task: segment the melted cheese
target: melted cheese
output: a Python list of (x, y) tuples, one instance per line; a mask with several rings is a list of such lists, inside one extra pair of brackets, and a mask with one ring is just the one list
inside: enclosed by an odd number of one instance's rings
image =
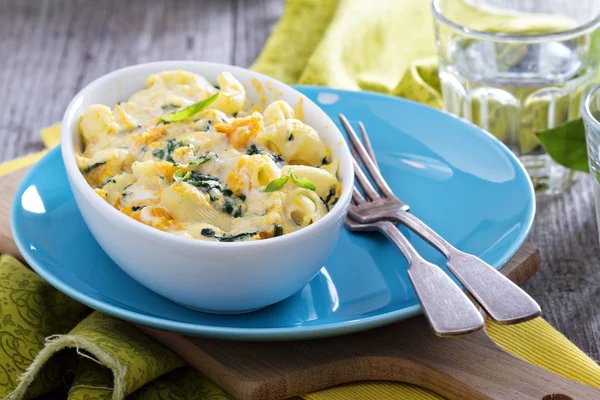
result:
[[(147, 78), (146, 88), (112, 109), (104, 105), (91, 105), (81, 118), (80, 129), (85, 146), (83, 152), (75, 155), (77, 163), (86, 180), (99, 196), (126, 215), (149, 226), (183, 237), (205, 240), (235, 241), (264, 239), (289, 233), (313, 223), (324, 215), (334, 206), (342, 186), (336, 178), (338, 161), (329, 159), (330, 153), (316, 131), (301, 121), (302, 117), (283, 101), (277, 101), (268, 106), (263, 116), (259, 108), (246, 100), (244, 86), (228, 72), (218, 77), (219, 90), (202, 77), (185, 71), (167, 71)], [(217, 100), (207, 109), (180, 121), (164, 124), (159, 117), (175, 112), (211, 96), (218, 91)], [(297, 176), (314, 181), (315, 191), (300, 187), (290, 177), (295, 167)], [(265, 191), (266, 185), (287, 178), (287, 183), (272, 191)]]

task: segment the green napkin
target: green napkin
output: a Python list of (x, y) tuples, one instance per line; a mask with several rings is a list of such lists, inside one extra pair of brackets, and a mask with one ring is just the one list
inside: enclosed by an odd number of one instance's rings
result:
[(0, 397), (8, 400), (30, 398), (69, 385), (68, 400), (121, 399), (125, 397), (138, 400), (171, 399), (202, 399), (221, 400), (231, 398), (194, 369), (187, 366), (181, 358), (126, 323), (90, 309), (54, 289), (35, 273), (10, 256), (4, 254), (0, 259)]
[[(17, 399), (30, 398), (55, 390), (66, 389), (70, 400), (117, 399), (123, 398), (143, 400), (164, 399), (200, 399), (221, 400), (230, 398), (209, 380), (183, 363), (180, 357), (159, 345), (126, 323), (91, 310), (55, 290), (37, 275), (9, 256), (1, 256), (0, 261), (0, 398)], [(253, 68), (288, 83), (314, 84), (357, 90), (371, 90), (405, 97), (441, 108), (440, 84), (437, 74), (432, 17), (429, 0), (288, 0), (284, 14)], [(543, 16), (520, 19), (513, 15), (493, 16), (466, 4), (463, 9), (455, 10), (457, 16), (491, 31), (509, 25), (516, 31), (559, 29), (564, 22)], [(328, 391), (345, 398), (342, 387)], [(327, 398), (328, 394), (313, 394), (311, 398)], [(399, 391), (402, 385), (395, 385), (394, 390)], [(586, 357), (578, 353), (578, 360)]]

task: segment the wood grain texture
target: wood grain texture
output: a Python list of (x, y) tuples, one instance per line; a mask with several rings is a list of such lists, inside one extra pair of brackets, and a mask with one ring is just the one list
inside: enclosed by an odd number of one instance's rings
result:
[[(0, 119), (0, 162), (41, 149), (42, 145), (38, 135), (39, 129), (60, 120), (66, 106), (74, 94), (92, 80), (111, 70), (140, 62), (171, 59), (191, 59), (230, 63), (248, 67), (255, 58), (283, 10), (284, 0), (129, 0), (0, 0), (0, 101), (4, 111)], [(531, 239), (541, 250), (543, 265), (540, 272), (525, 287), (541, 305), (544, 317), (596, 361), (600, 360), (600, 263), (600, 249), (595, 219), (591, 178), (583, 177), (563, 196), (546, 199), (538, 204), (538, 213)], [(584, 9), (581, 4), (590, 0), (493, 0), (494, 4), (521, 4), (526, 9), (551, 3), (569, 5), (574, 13)]]
[[(235, 398), (247, 400), (267, 400), (285, 399), (296, 394), (310, 392), (342, 383), (369, 380), (386, 380), (406, 382), (424, 387), (448, 399), (492, 400), (591, 399), (600, 398), (600, 391), (566, 379), (511, 355), (494, 344), (483, 330), (461, 338), (445, 339), (434, 336), (424, 318), (419, 317), (367, 332), (341, 337), (299, 342), (275, 343), (247, 342), (225, 343), (213, 340), (177, 337), (171, 333), (145, 328), (141, 329), (182, 356)], [(570, 397), (545, 397), (562, 393)]]
[[(137, 327), (180, 355), (191, 365), (197, 368), (235, 398), (247, 400), (270, 400), (283, 399), (348, 382), (371, 380), (389, 380), (405, 382), (422, 386), (449, 399), (466, 399), (539, 400), (558, 393), (568, 395), (563, 399), (600, 398), (600, 391), (561, 377), (509, 354), (498, 346), (482, 331), (456, 338), (439, 338), (434, 335), (424, 317), (420, 316), (381, 328), (339, 337), (295, 342), (235, 342), (186, 336), (139, 326)], [(539, 253), (532, 244), (526, 244), (502, 271), (517, 283), (522, 284), (535, 273), (540, 262)]]
[(10, 227), (10, 212), (13, 201), (18, 201), (21, 199), (14, 199), (14, 194), (20, 182), (31, 168), (27, 167), (0, 177), (0, 254), (10, 254), (22, 260), (23, 259), (14, 242)]

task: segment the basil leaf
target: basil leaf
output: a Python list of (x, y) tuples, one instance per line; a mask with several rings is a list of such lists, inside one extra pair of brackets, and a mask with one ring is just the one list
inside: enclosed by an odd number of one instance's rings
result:
[(194, 115), (210, 106), (217, 98), (220, 92), (218, 92), (206, 99), (193, 104), (186, 108), (160, 117), (162, 121), (168, 123), (182, 121), (190, 118)]
[(587, 150), (584, 125), (582, 119), (577, 119), (547, 130), (536, 133), (542, 145), (553, 160), (562, 165), (571, 169), (585, 172), (589, 172), (589, 168), (587, 154)]
[(264, 190), (264, 192), (273, 192), (282, 189), (289, 179), (289, 176), (285, 175), (272, 181), (268, 183)]
[(173, 175), (173, 179), (177, 182), (179, 183), (188, 180), (191, 175), (191, 171), (189, 171), (184, 175), (183, 176), (183, 171), (182, 169), (178, 169)]
[(316, 186), (309, 180), (303, 177), (298, 176), (298, 175), (291, 170), (289, 172), (290, 177), (291, 177), (293, 182), (299, 187), (307, 189), (314, 191), (316, 190)]

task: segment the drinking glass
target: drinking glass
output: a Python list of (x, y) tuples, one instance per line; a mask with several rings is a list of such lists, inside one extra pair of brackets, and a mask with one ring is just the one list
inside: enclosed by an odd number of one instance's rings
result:
[(441, 89), (446, 110), (476, 124), (493, 134), (517, 154), (527, 169), (537, 193), (552, 194), (560, 193), (572, 183), (574, 172), (554, 162), (544, 150), (537, 137), (536, 133), (580, 117), (580, 104), (584, 95), (597, 80), (600, 60), (600, 0), (432, 0), (435, 23)]
[(589, 91), (581, 105), (581, 110), (586, 132), (586, 138), (588, 153), (588, 159), (590, 171), (593, 177), (594, 185), (594, 195), (596, 207), (596, 215), (599, 231), (600, 229), (600, 84), (595, 86)]

